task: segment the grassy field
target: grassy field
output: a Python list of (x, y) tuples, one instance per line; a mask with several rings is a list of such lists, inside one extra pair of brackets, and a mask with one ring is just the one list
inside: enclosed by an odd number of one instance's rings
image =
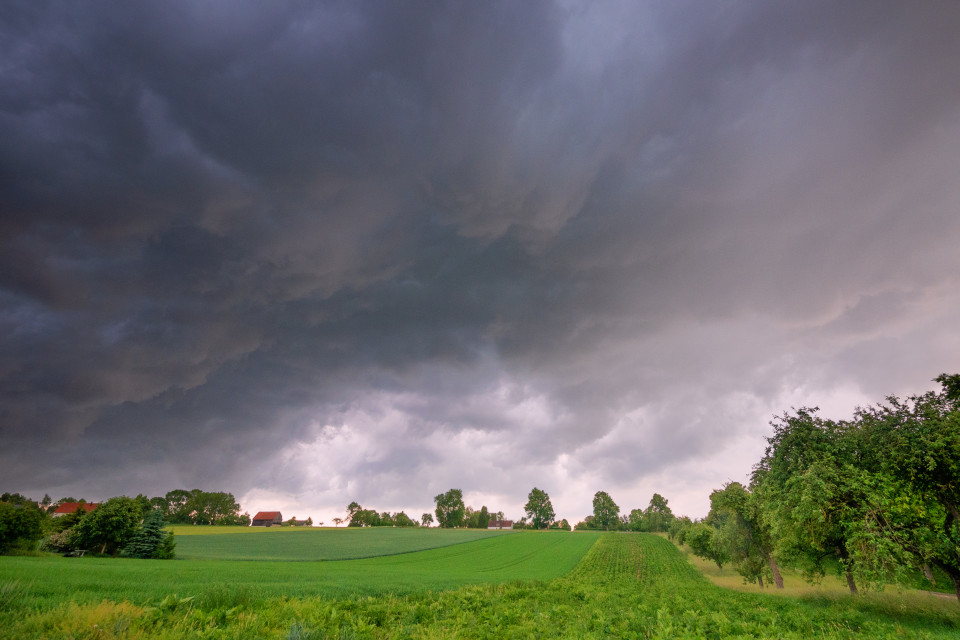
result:
[[(356, 560), (332, 562), (225, 561), (204, 559), (156, 561), (115, 558), (0, 557), (0, 585), (17, 585), (6, 587), (16, 596), (7, 598), (28, 609), (50, 609), (69, 599), (86, 605), (106, 599), (117, 602), (125, 600), (138, 605), (158, 602), (171, 593), (181, 597), (240, 599), (245, 602), (282, 597), (339, 597), (410, 593), (451, 589), (467, 584), (492, 583), (521, 579), (544, 580), (560, 577), (572, 569), (596, 539), (597, 534), (522, 533), (518, 532), (416, 552)], [(384, 552), (394, 554), (396, 546), (387, 537), (381, 538)], [(263, 534), (278, 546), (294, 537)], [(443, 540), (456, 539), (456, 535), (437, 538)]]
[[(146, 596), (147, 604), (134, 598), (87, 599), (81, 605), (71, 602), (66, 590), (52, 600), (37, 600), (36, 586), (56, 578), (54, 574), (38, 573), (32, 587), (0, 587), (0, 638), (144, 639), (149, 638), (272, 638), (294, 640), (313, 638), (681, 638), (778, 638), (925, 639), (960, 638), (960, 606), (934, 597), (899, 600), (844, 595), (783, 597), (734, 591), (713, 585), (668, 540), (644, 534), (557, 534), (515, 533), (432, 550), (382, 558), (337, 562), (275, 562), (167, 561), (170, 566), (206, 565), (231, 573), (245, 566), (332, 569), (332, 582), (347, 578), (349, 571), (385, 588), (379, 595), (296, 594), (296, 581), (284, 578), (262, 591), (239, 591), (214, 580), (192, 598), (184, 591), (159, 598), (130, 583), (128, 593)], [(0, 558), (0, 586), (26, 579), (43, 562), (36, 558)], [(416, 588), (401, 594), (390, 589), (391, 577), (412, 572), (422, 581), (446, 574), (449, 587)], [(59, 561), (65, 576), (103, 562), (123, 568), (103, 577), (108, 582), (135, 568), (137, 561), (98, 560), (92, 563)], [(531, 579), (556, 563), (555, 577)], [(455, 587), (456, 580), (479, 583)], [(36, 562), (30, 567), (18, 565), (28, 559)], [(145, 566), (162, 564), (140, 561)]]
[(182, 559), (249, 560), (274, 561), (309, 561), (354, 559), (406, 553), (469, 542), (492, 536), (513, 535), (513, 532), (478, 530), (457, 530), (433, 528), (316, 528), (272, 527), (268, 528), (234, 527), (173, 526), (177, 542), (176, 555)]

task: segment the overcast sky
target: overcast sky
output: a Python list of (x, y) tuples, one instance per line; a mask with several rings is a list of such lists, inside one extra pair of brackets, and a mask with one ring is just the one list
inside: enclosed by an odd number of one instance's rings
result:
[(960, 7), (957, 1), (645, 2), (52, 2), (25, 0), (0, 4), (0, 488), (36, 496), (160, 495), (174, 488), (232, 491), (246, 511), (268, 509), (329, 522), (352, 500), (379, 510), (433, 511), (433, 496), (456, 486), (471, 504), (519, 517), (531, 487), (547, 490), (559, 516), (575, 522), (590, 513), (593, 493), (606, 489), (626, 513), (661, 492), (678, 515), (705, 516), (710, 490), (747, 477), (762, 453), (772, 417), (794, 407), (819, 404), (825, 417), (847, 417), (855, 406), (937, 388), (932, 377), (960, 370)]

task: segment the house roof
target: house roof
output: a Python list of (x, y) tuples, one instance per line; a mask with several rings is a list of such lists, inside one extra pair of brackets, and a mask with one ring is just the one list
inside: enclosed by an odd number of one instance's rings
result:
[(253, 520), (274, 520), (278, 518), (282, 519), (281, 512), (277, 511), (266, 511), (264, 512), (258, 512), (253, 518)]
[(490, 520), (488, 523), (488, 528), (495, 527), (499, 528), (506, 527), (512, 527), (514, 523), (510, 520), (505, 520), (501, 521), (497, 520)]
[(53, 513), (56, 514), (70, 514), (75, 512), (79, 506), (83, 508), (85, 512), (89, 512), (95, 509), (99, 506), (99, 503), (88, 503), (66, 502), (60, 504)]

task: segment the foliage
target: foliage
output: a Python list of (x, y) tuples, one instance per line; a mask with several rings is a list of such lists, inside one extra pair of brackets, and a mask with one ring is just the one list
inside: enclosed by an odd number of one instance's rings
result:
[(151, 507), (158, 507), (162, 509), (168, 522), (176, 524), (225, 525), (248, 524), (239, 513), (240, 508), (232, 493), (222, 492), (208, 492), (197, 489), (188, 490), (179, 489), (168, 492), (163, 498), (155, 498), (149, 502)]
[(720, 570), (725, 563), (729, 562), (729, 556), (724, 546), (720, 543), (719, 532), (714, 528), (704, 523), (696, 523), (691, 526), (685, 537), (685, 542), (696, 556), (714, 562)]
[(960, 376), (944, 374), (936, 378), (943, 390), (901, 400), (890, 396), (885, 403), (858, 410), (852, 421), (831, 421), (817, 416), (817, 409), (801, 409), (777, 419), (764, 456), (755, 469), (752, 485), (759, 507), (760, 525), (768, 527), (776, 553), (806, 563), (809, 575), (822, 574), (825, 564), (835, 558), (845, 575), (851, 591), (857, 591), (857, 581), (875, 587), (890, 581), (908, 581), (912, 572), (934, 565), (951, 578), (960, 601), (960, 408)]
[(606, 530), (616, 529), (619, 523), (618, 515), (619, 513), (619, 508), (608, 493), (604, 491), (597, 491), (593, 499), (593, 519), (592, 524), (596, 524), (597, 528), (602, 528)]
[(96, 551), (102, 554), (115, 554), (129, 542), (139, 529), (142, 515), (138, 504), (130, 497), (122, 496), (109, 499), (94, 510), (87, 514), (73, 530), (73, 544), (76, 548)]
[(674, 515), (668, 504), (668, 500), (656, 492), (652, 497), (647, 509), (643, 512), (642, 523), (642, 530), (649, 532), (665, 532), (669, 531), (670, 525), (674, 519)]
[[(369, 509), (365, 509), (356, 502), (351, 502), (347, 509), (349, 517), (348, 527), (414, 527), (419, 526), (417, 522), (413, 520), (402, 511), (392, 514), (386, 511), (378, 513), (376, 510)], [(339, 524), (338, 520), (342, 523), (342, 519), (334, 518), (334, 523)]]
[(16, 498), (19, 494), (12, 496), (4, 493), (3, 498), (11, 499), (11, 502), (6, 501), (0, 501), (0, 553), (6, 553), (15, 548), (25, 548), (34, 546), (43, 534), (42, 525), (43, 515), (34, 503), (30, 501), (21, 501)]
[(421, 525), (424, 527), (428, 527), (433, 524), (434, 520), (432, 514), (428, 513), (423, 513), (421, 517)]
[(555, 517), (555, 513), (548, 494), (544, 491), (534, 487), (528, 495), (528, 500), (524, 507), (526, 515), (530, 518), (533, 529), (545, 529), (552, 523)]
[(758, 497), (738, 482), (729, 482), (723, 489), (712, 492), (710, 496), (711, 508), (707, 521), (718, 529), (716, 544), (722, 547), (725, 553), (745, 580), (763, 585), (764, 578), (772, 578), (778, 588), (783, 588), (783, 580), (773, 553), (773, 545), (771, 531), (760, 518), (760, 505)]
[(173, 532), (164, 530), (163, 519), (163, 512), (158, 509), (153, 509), (145, 517), (142, 526), (132, 537), (130, 541), (123, 550), (123, 556), (145, 559), (170, 559), (174, 557), (175, 542)]
[(465, 515), (465, 508), (461, 489), (450, 489), (446, 493), (435, 496), (434, 500), (436, 504), (435, 514), (438, 525), (442, 528), (454, 528), (463, 526)]

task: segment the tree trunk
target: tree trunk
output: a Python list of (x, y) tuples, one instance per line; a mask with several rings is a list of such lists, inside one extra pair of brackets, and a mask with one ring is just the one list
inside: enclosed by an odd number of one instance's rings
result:
[(758, 576), (757, 578), (759, 586), (761, 589), (764, 588), (764, 585), (762, 576)]
[(846, 569), (846, 578), (849, 589), (852, 594), (858, 594), (858, 590), (853, 577), (852, 569), (848, 566)]
[(784, 587), (783, 579), (776, 561), (772, 554), (768, 553), (767, 556), (768, 562), (771, 568), (775, 584), (777, 589), (783, 589)]
[(922, 567), (923, 572), (926, 578), (933, 586), (937, 583), (930, 567), (927, 563), (924, 563)]

